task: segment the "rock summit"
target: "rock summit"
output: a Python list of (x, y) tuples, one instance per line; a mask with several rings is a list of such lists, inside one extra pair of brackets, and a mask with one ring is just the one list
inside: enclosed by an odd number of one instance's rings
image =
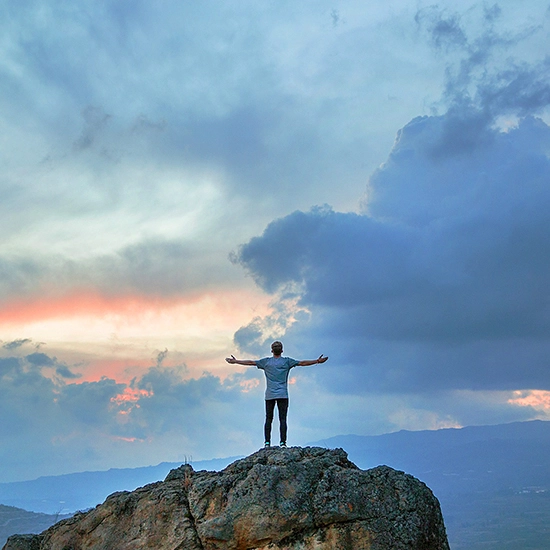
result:
[(134, 550), (145, 549), (168, 550), (329, 550), (449, 550), (444, 524), (438, 500), (427, 486), (413, 477), (384, 465), (364, 471), (350, 462), (342, 449), (331, 450), (317, 447), (293, 447), (285, 449), (263, 449), (230, 465), (220, 472), (196, 471), (189, 465), (184, 465), (170, 472), (165, 480), (128, 492), (117, 492), (93, 509), (60, 522), (38, 535), (14, 535), (7, 542), (3, 550)]

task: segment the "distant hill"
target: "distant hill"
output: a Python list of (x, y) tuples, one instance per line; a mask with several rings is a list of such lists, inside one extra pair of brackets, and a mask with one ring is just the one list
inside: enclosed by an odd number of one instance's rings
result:
[(50, 515), (39, 513), (29, 512), (15, 507), (0, 505), (0, 548), (2, 548), (9, 536), (16, 533), (21, 534), (34, 533), (38, 533), (46, 529), (61, 519), (68, 516), (59, 514)]
[(481, 426), (431, 431), (403, 431), (377, 436), (339, 436), (316, 442), (316, 445), (332, 448), (341, 447), (347, 451), (351, 460), (362, 468), (370, 468), (382, 463), (410, 473), (426, 483), (440, 500), (452, 550), (548, 550), (550, 546), (550, 435), (550, 422), (532, 421), (490, 426)]
[[(0, 483), (0, 503), (42, 513), (53, 514), (61, 512), (66, 513), (71, 513), (93, 507), (104, 501), (107, 496), (114, 492), (124, 490), (131, 490), (149, 483), (164, 479), (171, 469), (179, 467), (181, 463), (170, 463), (166, 462), (154, 466), (75, 473), (56, 476), (46, 476), (28, 481), (5, 483)], [(239, 457), (230, 457), (203, 461), (191, 462), (193, 469), (220, 470)]]

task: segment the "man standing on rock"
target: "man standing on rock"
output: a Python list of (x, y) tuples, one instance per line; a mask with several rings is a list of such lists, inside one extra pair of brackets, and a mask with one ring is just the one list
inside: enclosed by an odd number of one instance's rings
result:
[(259, 369), (263, 370), (266, 378), (266, 390), (265, 394), (266, 416), (264, 428), (265, 442), (265, 447), (271, 447), (271, 431), (275, 405), (277, 405), (279, 415), (280, 435), (280, 447), (286, 447), (287, 433), (287, 414), (289, 401), (288, 396), (288, 378), (290, 369), (296, 366), (309, 366), (326, 362), (328, 357), (321, 355), (317, 360), (304, 360), (300, 361), (287, 357), (282, 357), (283, 345), (280, 341), (274, 341), (271, 345), (272, 357), (268, 357), (258, 360), (238, 360), (232, 355), (225, 360), (229, 363), (250, 366), (255, 366)]

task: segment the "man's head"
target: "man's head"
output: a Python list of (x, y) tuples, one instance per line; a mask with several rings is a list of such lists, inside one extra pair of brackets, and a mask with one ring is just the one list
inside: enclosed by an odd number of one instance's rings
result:
[(278, 356), (282, 354), (283, 350), (283, 344), (279, 341), (274, 341), (271, 345), (271, 350), (273, 354), (273, 355)]

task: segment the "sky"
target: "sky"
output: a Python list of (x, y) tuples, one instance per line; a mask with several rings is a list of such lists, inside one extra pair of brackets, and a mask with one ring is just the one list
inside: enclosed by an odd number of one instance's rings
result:
[(330, 356), (323, 365), (293, 369), (290, 380), (289, 445), (302, 445), (339, 434), (375, 435), (404, 429), (421, 430), (550, 418), (550, 48), (550, 3), (540, 0), (487, 2), (401, 0), (288, 2), (139, 0), (5, 0), (0, 7), (0, 229), (0, 482), (66, 473), (245, 455), (263, 445), (264, 381), (260, 370), (225, 363), (230, 353), (244, 359), (267, 357), (272, 339), (283, 339), (287, 356), (302, 359)]

